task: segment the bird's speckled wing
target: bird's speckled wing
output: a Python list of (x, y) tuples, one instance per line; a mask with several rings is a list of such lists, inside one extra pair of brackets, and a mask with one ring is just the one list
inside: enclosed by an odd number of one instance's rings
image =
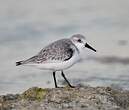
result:
[(58, 62), (56, 61), (60, 62), (68, 60), (73, 56), (75, 49), (75, 47), (73, 43), (68, 39), (63, 39), (56, 41), (44, 48), (36, 55), (32, 57), (27, 60), (24, 61), (24, 63), (47, 63)]

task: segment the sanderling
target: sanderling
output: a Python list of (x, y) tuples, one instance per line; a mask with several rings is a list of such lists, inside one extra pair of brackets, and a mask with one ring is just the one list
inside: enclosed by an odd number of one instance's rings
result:
[(16, 62), (16, 66), (21, 65), (25, 65), (34, 66), (41, 69), (52, 70), (53, 74), (54, 81), (56, 89), (58, 87), (57, 84), (55, 75), (56, 71), (61, 71), (61, 74), (62, 76), (70, 87), (73, 87), (69, 82), (65, 76), (63, 72), (63, 70), (68, 68), (72, 66), (74, 64), (78, 62), (81, 58), (80, 54), (83, 49), (84, 52), (84, 47), (86, 47), (96, 52), (96, 50), (89, 45), (88, 45), (84, 36), (80, 34), (76, 34), (69, 38), (58, 40), (50, 44), (44, 48), (36, 55), (26, 60)]

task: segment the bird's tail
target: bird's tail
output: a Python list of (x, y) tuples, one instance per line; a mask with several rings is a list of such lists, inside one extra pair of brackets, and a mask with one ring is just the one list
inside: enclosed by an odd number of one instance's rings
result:
[(24, 61), (18, 61), (17, 63), (16, 61), (16, 66), (22, 65)]

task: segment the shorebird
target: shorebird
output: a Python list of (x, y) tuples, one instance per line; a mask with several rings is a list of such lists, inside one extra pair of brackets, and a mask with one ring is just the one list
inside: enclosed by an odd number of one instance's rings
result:
[(64, 79), (70, 87), (73, 87), (65, 76), (64, 72), (62, 71), (69, 68), (79, 61), (81, 58), (80, 54), (82, 50), (83, 52), (85, 47), (86, 48), (93, 50), (95, 52), (97, 51), (87, 43), (85, 37), (83, 35), (79, 34), (76, 34), (72, 36), (73, 37), (58, 40), (50, 44), (42, 49), (39, 53), (32, 57), (26, 60), (24, 60), (16, 62), (16, 66), (22, 65), (26, 65), (36, 67), (42, 69), (51, 70), (53, 72), (53, 76), (56, 89), (58, 87), (55, 74), (56, 74), (56, 71), (61, 71), (61, 74)]

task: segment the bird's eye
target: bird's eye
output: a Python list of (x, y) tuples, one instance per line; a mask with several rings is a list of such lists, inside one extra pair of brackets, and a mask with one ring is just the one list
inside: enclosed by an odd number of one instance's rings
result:
[(78, 42), (81, 43), (82, 42), (81, 39), (78, 39)]

